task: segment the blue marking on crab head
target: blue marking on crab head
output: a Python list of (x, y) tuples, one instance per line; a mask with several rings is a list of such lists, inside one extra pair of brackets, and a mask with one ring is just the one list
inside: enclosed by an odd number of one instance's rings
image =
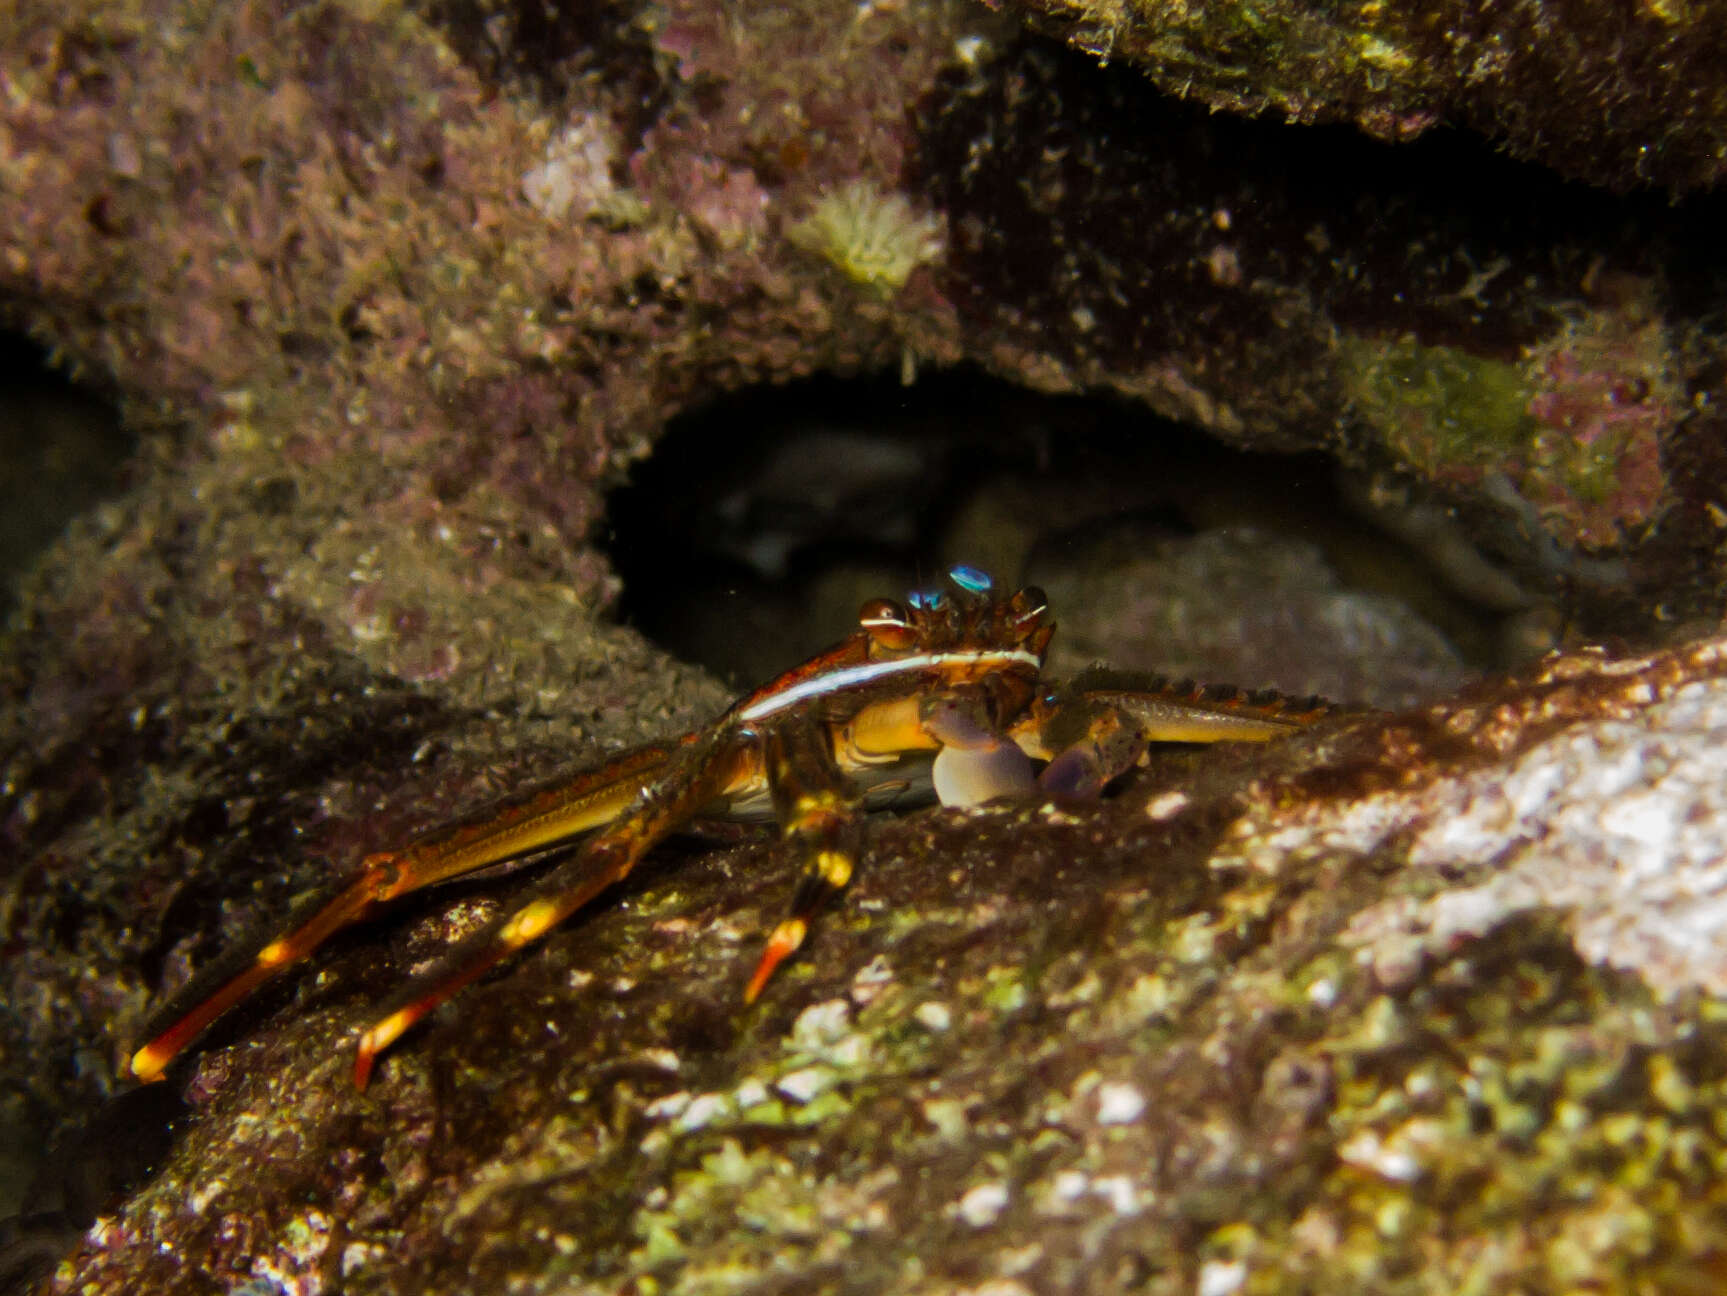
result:
[(907, 597), (907, 603), (911, 608), (923, 611), (933, 611), (938, 610), (946, 603), (946, 596), (940, 591), (930, 590), (912, 591)]
[(993, 589), (993, 583), (989, 575), (976, 568), (963, 564), (957, 564), (950, 568), (947, 574), (950, 581), (961, 589), (969, 593), (981, 595), (987, 594)]

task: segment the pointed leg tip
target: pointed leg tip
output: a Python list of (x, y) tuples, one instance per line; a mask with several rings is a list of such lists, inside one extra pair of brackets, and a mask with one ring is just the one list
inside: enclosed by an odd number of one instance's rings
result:
[(777, 967), (801, 945), (807, 933), (807, 923), (800, 919), (789, 919), (779, 924), (771, 935), (744, 994), (744, 1003), (749, 1004), (756, 1000)]
[(753, 1004), (759, 997), (774, 969), (784, 956), (774, 956), (770, 950), (764, 953), (743, 993), (743, 1000), (746, 1005)]
[(354, 1080), (357, 1088), (363, 1091), (367, 1086), (377, 1057), (442, 999), (429, 998), (420, 1002), (401, 1008), (375, 1023), (360, 1035), (355, 1059)]
[(386, 1028), (395, 1021), (394, 1016), (372, 1027), (362, 1034), (358, 1042), (354, 1063), (353, 1080), (355, 1088), (363, 1093), (368, 1087), (378, 1055), (399, 1032), (386, 1033)]
[(129, 1071), (133, 1078), (144, 1083), (153, 1083), (162, 1079), (167, 1065), (173, 1053), (159, 1050), (152, 1045), (141, 1049), (134, 1053), (128, 1064)]
[(363, 1093), (368, 1087), (376, 1055), (363, 1040), (355, 1058), (353, 1077), (355, 1089)]

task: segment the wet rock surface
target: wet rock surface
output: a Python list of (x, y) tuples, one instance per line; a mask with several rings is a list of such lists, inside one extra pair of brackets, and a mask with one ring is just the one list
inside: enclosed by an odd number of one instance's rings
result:
[[(123, 497), (82, 516), (23, 576), (0, 655), (0, 1128), (19, 1133), (12, 1202), (26, 1213), (44, 1161), (65, 1165), (52, 1205), (3, 1234), (0, 1269), (25, 1275), (84, 1228), (48, 1290), (91, 1292), (713, 1289), (1255, 1290), (1280, 1284), (1711, 1288), (1723, 1254), (1720, 780), (1720, 412), (1719, 230), (1708, 206), (1617, 198), (1507, 165), (1466, 186), (1443, 139), (1405, 150), (1212, 118), (1157, 98), (1146, 82), (952, 5), (597, 8), (564, 22), (544, 7), (112, 3), (14, 5), (0, 24), (0, 282), (7, 316), (117, 393), (139, 442)], [(350, 934), (219, 1026), (167, 1081), (186, 1104), (163, 1154), (100, 1136), (119, 1061), (156, 1001), (364, 857), (530, 783), (713, 715), (725, 691), (606, 619), (619, 587), (602, 549), (605, 494), (681, 410), (752, 382), (963, 362), (1040, 392), (1101, 388), (1245, 448), (1331, 451), (1358, 473), (1417, 491), (1399, 526), (1438, 517), (1575, 640), (1608, 632), (1678, 645), (1640, 656), (1579, 651), (1414, 712), (1346, 718), (1273, 749), (1160, 752), (1100, 807), (1020, 805), (877, 820), (859, 882), (752, 1010), (738, 991), (793, 883), (790, 860), (762, 843), (669, 849), (605, 902), (462, 996), (389, 1054), (367, 1095), (348, 1085), (350, 1030), (522, 883), (491, 878), (429, 894)]]
[(390, 1054), (367, 1094), (351, 1089), (346, 1031), (488, 899), (478, 894), (355, 934), (274, 1005), (252, 1007), (174, 1076), (195, 1111), (156, 1178), (93, 1227), (55, 1289), (197, 1291), (207, 1278), (396, 1293), (452, 1283), (549, 1292), (653, 1283), (697, 1291), (720, 1281), (892, 1291), (988, 1285), (1184, 1291), (1238, 1272), (1249, 1288), (1302, 1275), (1445, 1290), (1470, 1277), (1537, 1286), (1560, 1275), (1668, 1288), (1702, 1281), (1724, 1225), (1717, 1114), (1727, 1078), (1718, 929), (1727, 884), (1718, 853), (1724, 645), (1645, 658), (1566, 657), (1453, 704), (1337, 722), (1275, 748), (1161, 755), (1104, 806), (1015, 805), (876, 821), (863, 876), (757, 1008), (742, 1009), (737, 992), (791, 885), (790, 860), (770, 846), (681, 853), (451, 1006)]

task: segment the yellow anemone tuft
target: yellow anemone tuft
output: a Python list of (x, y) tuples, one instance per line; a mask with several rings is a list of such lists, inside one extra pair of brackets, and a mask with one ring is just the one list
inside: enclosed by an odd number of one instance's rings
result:
[(809, 216), (788, 231), (793, 244), (828, 261), (855, 283), (887, 298), (898, 293), (917, 266), (939, 261), (945, 252), (944, 223), (938, 215), (919, 215), (905, 198), (896, 193), (885, 193), (870, 181), (855, 181), (824, 194)]

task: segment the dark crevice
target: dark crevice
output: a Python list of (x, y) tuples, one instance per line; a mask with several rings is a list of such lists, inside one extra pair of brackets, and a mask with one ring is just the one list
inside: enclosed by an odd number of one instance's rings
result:
[[(741, 685), (761, 680), (846, 633), (861, 599), (926, 584), (956, 561), (983, 567), (1004, 584), (1032, 581), (1068, 594), (1077, 606), (1056, 608), (1072, 644), (1097, 643), (1083, 627), (1098, 611), (1078, 606), (1124, 571), (1167, 559), (1175, 582), (1226, 583), (1261, 553), (1300, 552), (1290, 600), (1313, 599), (1316, 578), (1336, 581), (1322, 596), (1396, 600), (1449, 643), (1463, 672), (1502, 661), (1507, 609), (1489, 607), (1447, 588), (1449, 573), (1393, 538), (1360, 502), (1361, 489), (1323, 455), (1246, 454), (1119, 399), (1042, 397), (969, 371), (936, 374), (906, 388), (893, 378), (821, 379), (778, 389), (737, 394), (674, 422), (627, 487), (612, 496), (610, 554), (624, 582), (622, 616), (662, 646)], [(1285, 685), (1290, 680), (1246, 678), (1229, 682)], [(1156, 668), (1155, 659), (1117, 664)]]
[(1122, 367), (1198, 336), (1223, 355), (1276, 344), (1286, 330), (1287, 301), (1257, 290), (1262, 281), (1300, 292), (1342, 328), (1366, 334), (1401, 334), (1508, 358), (1552, 333), (1560, 322), (1546, 304), (1572, 299), (1594, 271), (1650, 277), (1685, 293), (1718, 297), (1723, 274), (1718, 253), (1719, 201), (1673, 205), (1661, 194), (1612, 195), (1513, 160), (1466, 131), (1435, 129), (1411, 144), (1385, 145), (1344, 126), (1301, 128), (1219, 114), (1165, 96), (1140, 72), (1029, 38), (1008, 49), (985, 77), (957, 72), (924, 102), (911, 178), (959, 231), (950, 258), (958, 304), (988, 316), (998, 302), (1013, 302), (1028, 332), (1053, 349), (1098, 354)]
[(15, 601), (19, 577), (41, 551), (55, 539), (75, 516), (121, 491), (125, 467), (137, 448), (136, 438), (123, 426), (117, 409), (101, 395), (76, 384), (50, 366), (48, 352), (28, 338), (14, 333), (0, 333), (0, 615), (9, 612)]
[(634, 146), (666, 106), (671, 89), (642, 16), (644, 6), (628, 0), (427, 0), (420, 6), (428, 21), (442, 31), (456, 53), (489, 85), (522, 85), (548, 108), (559, 108), (598, 81), (603, 85), (619, 132)]

